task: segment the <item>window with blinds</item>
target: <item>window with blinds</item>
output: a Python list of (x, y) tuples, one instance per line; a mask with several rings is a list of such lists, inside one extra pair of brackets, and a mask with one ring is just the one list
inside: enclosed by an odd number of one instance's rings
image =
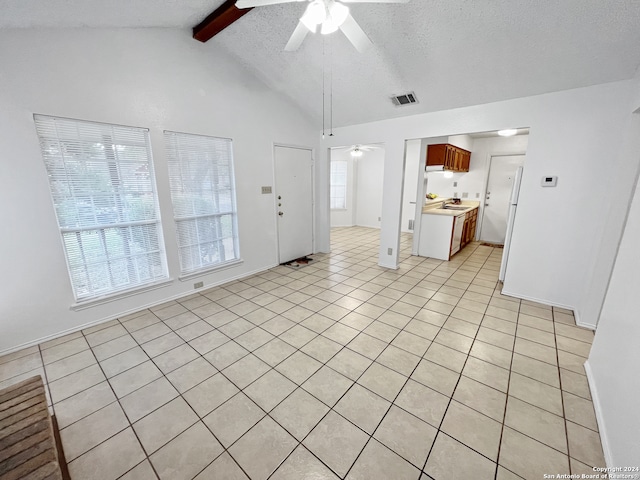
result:
[(54, 206), (64, 246), (70, 276), (76, 300), (87, 301), (152, 284), (168, 278), (160, 221), (148, 129), (130, 127), (40, 115), (33, 115), (47, 172)]
[(214, 268), (239, 260), (239, 252), (232, 144), (230, 139), (165, 131), (171, 193), (177, 234), (181, 272), (186, 275)]
[(330, 209), (346, 209), (347, 181), (347, 161), (331, 161), (330, 178)]

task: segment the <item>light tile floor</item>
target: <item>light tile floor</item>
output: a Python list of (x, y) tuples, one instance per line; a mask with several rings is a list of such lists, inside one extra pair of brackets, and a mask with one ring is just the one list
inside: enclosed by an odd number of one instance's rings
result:
[(594, 334), (576, 326), (571, 312), (501, 295), (497, 278), (502, 250), (472, 243), (448, 263), (410, 255), (410, 236), (402, 237), (400, 270), (392, 271), (377, 267), (378, 231), (364, 228), (333, 229), (331, 254), (315, 255), (313, 263), (298, 270), (282, 267), (183, 298), (0, 358), (0, 388), (37, 373), (45, 377), (73, 480), (146, 479), (336, 479), (542, 479), (544, 473), (590, 473), (592, 466), (604, 466), (598, 429), (583, 366)]

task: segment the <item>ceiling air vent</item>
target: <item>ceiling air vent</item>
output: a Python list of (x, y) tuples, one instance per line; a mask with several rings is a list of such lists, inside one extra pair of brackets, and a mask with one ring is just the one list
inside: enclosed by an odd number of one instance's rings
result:
[(393, 104), (397, 106), (402, 106), (411, 104), (418, 103), (417, 99), (414, 92), (411, 92), (404, 94), (391, 97)]

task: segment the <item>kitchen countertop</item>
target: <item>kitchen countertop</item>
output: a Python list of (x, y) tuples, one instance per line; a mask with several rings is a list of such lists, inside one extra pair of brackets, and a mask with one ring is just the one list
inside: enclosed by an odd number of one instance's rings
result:
[(422, 209), (422, 214), (453, 216), (458, 216), (479, 207), (480, 201), (464, 200), (454, 206), (465, 207), (467, 208), (463, 210), (449, 210), (440, 208), (444, 200), (448, 204), (452, 203), (451, 198), (437, 198), (433, 200), (427, 200)]

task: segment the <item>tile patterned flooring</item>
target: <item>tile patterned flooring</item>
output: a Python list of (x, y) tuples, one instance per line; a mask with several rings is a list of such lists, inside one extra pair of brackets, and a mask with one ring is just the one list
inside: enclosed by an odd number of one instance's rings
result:
[(377, 267), (378, 230), (354, 227), (332, 230), (332, 254), (317, 254), (311, 264), (298, 270), (283, 266), (146, 310), (0, 358), (0, 388), (37, 373), (45, 377), (73, 480), (148, 479), (365, 479), (369, 480), (542, 479), (544, 473), (591, 473), (591, 467), (604, 465), (597, 424), (583, 367), (594, 333), (577, 327), (571, 312), (501, 295), (497, 278), (502, 250), (471, 243), (449, 263), (410, 255), (411, 236), (402, 236), (400, 270), (393, 271)]

